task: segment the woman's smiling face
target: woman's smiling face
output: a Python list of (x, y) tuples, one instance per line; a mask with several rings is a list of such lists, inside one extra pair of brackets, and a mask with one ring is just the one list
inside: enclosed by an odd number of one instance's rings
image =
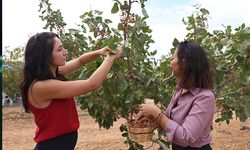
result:
[(174, 76), (178, 76), (180, 74), (180, 70), (179, 61), (177, 56), (178, 48), (176, 48), (176, 49), (173, 56), (171, 63), (171, 66), (172, 72)]

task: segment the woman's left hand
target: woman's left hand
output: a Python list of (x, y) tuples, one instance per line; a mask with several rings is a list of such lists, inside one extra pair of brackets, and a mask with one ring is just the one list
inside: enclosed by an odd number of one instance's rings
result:
[(107, 48), (109, 47), (107, 46), (105, 47), (104, 47), (100, 49), (99, 50), (100, 55), (106, 56), (111, 49)]

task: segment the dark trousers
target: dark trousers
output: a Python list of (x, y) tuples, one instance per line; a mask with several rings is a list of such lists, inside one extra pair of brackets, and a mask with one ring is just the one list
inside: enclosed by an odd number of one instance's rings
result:
[(193, 147), (182, 147), (178, 145), (173, 143), (172, 146), (172, 150), (212, 150), (211, 146), (209, 145), (211, 144), (207, 144), (199, 148)]
[(76, 144), (78, 135), (77, 131), (76, 131), (66, 134), (50, 139), (48, 139), (48, 140), (37, 143), (35, 148), (33, 149), (36, 150), (74, 150), (74, 148)]

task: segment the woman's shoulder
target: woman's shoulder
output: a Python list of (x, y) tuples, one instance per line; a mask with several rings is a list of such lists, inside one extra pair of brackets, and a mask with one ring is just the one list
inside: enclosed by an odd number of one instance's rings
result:
[(197, 97), (209, 99), (214, 101), (215, 100), (215, 96), (213, 91), (214, 90), (210, 89), (201, 88), (198, 94), (197, 93)]
[(34, 87), (47, 86), (53, 84), (54, 84), (61, 81), (62, 80), (54, 79), (47, 79), (45, 80), (37, 80), (33, 82), (32, 86)]
[(200, 88), (200, 90), (201, 92), (206, 94), (210, 94), (214, 95), (213, 92), (213, 90), (211, 89), (204, 88)]
[(53, 89), (58, 87), (56, 86), (60, 81), (56, 79), (48, 79), (46, 80), (38, 80), (34, 81), (30, 87), (29, 86), (29, 90), (32, 94), (33, 95), (37, 97), (42, 97), (47, 94), (45, 93), (48, 91), (54, 90)]

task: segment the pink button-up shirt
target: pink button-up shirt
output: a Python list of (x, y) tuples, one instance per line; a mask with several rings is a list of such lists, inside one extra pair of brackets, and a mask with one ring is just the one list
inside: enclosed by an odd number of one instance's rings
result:
[(212, 138), (210, 134), (211, 127), (213, 120), (214, 113), (216, 112), (215, 97), (212, 91), (208, 89), (195, 88), (182, 95), (181, 96), (182, 88), (177, 86), (175, 91), (169, 104), (165, 112), (166, 116), (170, 118), (168, 122), (165, 127), (166, 138), (173, 143), (177, 144), (184, 147), (190, 146), (193, 147), (200, 147), (207, 144), (211, 142)]

